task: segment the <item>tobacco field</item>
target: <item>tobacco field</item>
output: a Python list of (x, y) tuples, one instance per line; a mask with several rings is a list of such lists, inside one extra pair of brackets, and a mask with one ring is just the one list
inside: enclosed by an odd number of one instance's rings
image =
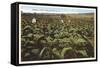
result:
[[(95, 35), (94, 32), (94, 15), (93, 13), (77, 14), (50, 14), (44, 13), (39, 14), (33, 13), (21, 13), (21, 60), (24, 61), (44, 60), (48, 60), (63, 59), (67, 59), (84, 58), (89, 58), (94, 57), (94, 49), (95, 45), (94, 40)], [(32, 22), (32, 20), (34, 17), (35, 21)]]

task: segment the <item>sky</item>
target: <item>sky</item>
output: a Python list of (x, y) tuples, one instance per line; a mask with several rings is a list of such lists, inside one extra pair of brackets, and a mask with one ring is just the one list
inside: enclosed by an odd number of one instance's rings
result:
[(58, 14), (62, 13), (66, 14), (73, 13), (95, 13), (95, 9), (91, 8), (86, 8), (72, 7), (63, 7), (53, 6), (49, 6), (35, 5), (25, 5), (21, 4), (20, 7), (22, 12), (29, 13), (58, 13)]

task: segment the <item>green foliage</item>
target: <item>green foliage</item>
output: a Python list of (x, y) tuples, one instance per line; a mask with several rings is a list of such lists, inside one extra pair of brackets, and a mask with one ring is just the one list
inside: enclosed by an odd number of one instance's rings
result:
[(70, 47), (66, 47), (68, 48), (63, 48), (61, 54), (62, 58), (64, 58), (64, 55), (68, 53), (66, 52), (72, 50), (72, 48)]
[[(65, 23), (61, 23), (61, 21), (60, 21), (58, 16), (57, 15), (55, 16), (48, 16), (40, 14), (41, 15), (37, 15), (37, 22), (35, 23), (34, 24), (29, 21), (30, 22), (24, 21), (27, 19), (25, 18), (25, 19), (23, 18), (22, 21), (21, 26), (22, 24), (21, 31), (22, 29), (21, 38), (21, 48), (22, 46), (21, 50), (22, 58), (23, 61), (34, 60), (40, 60), (57, 59), (63, 59), (76, 58), (80, 58), (93, 57), (94, 55), (94, 46), (92, 42), (93, 42), (94, 35), (93, 32), (94, 34), (93, 30), (94, 32), (93, 22), (80, 22), (82, 23), (78, 22), (82, 19), (75, 20), (72, 16), (71, 20), (72, 19), (71, 23), (68, 23), (66, 20), (66, 15), (64, 16), (63, 14), (63, 19)], [(22, 17), (24, 17), (26, 16), (22, 15)]]

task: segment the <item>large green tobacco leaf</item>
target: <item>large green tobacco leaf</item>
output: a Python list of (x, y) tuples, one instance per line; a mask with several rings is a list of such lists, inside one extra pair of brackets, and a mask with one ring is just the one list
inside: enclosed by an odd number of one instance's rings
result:
[(68, 53), (67, 52), (72, 50), (72, 48), (70, 47), (66, 48), (63, 48), (61, 53), (61, 57), (64, 58), (64, 55)]
[(39, 56), (42, 57), (43, 57), (43, 55), (45, 51), (47, 48), (48, 47), (45, 47), (40, 51)]
[(52, 51), (53, 53), (55, 58), (62, 58), (61, 54), (60, 54), (59, 50), (56, 49), (58, 48), (53, 48)]
[(26, 36), (29, 37), (31, 38), (33, 35), (34, 34), (30, 33)]
[(37, 40), (44, 36), (43, 34), (34, 34), (35, 39), (37, 39)]
[(78, 50), (77, 52), (83, 56), (84, 57), (88, 57), (86, 50)]
[(32, 49), (32, 53), (36, 54), (37, 56), (39, 54), (40, 50), (38, 49)]

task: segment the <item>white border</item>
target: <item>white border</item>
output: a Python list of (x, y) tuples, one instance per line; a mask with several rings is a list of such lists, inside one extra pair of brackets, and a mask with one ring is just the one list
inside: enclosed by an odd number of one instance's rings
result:
[[(94, 41), (95, 48), (94, 49), (95, 53), (94, 58), (85, 58), (71, 59), (66, 59), (52, 60), (44, 60), (30, 61), (21, 61), (21, 6), (24, 4), (19, 4), (19, 64), (23, 64), (32, 63), (39, 63), (52, 62), (56, 62), (69, 61), (75, 61), (88, 60), (95, 60), (96, 58), (96, 9), (95, 9), (94, 22), (94, 35), (95, 33), (94, 38), (95, 43)], [(25, 6), (27, 6), (26, 4)]]

